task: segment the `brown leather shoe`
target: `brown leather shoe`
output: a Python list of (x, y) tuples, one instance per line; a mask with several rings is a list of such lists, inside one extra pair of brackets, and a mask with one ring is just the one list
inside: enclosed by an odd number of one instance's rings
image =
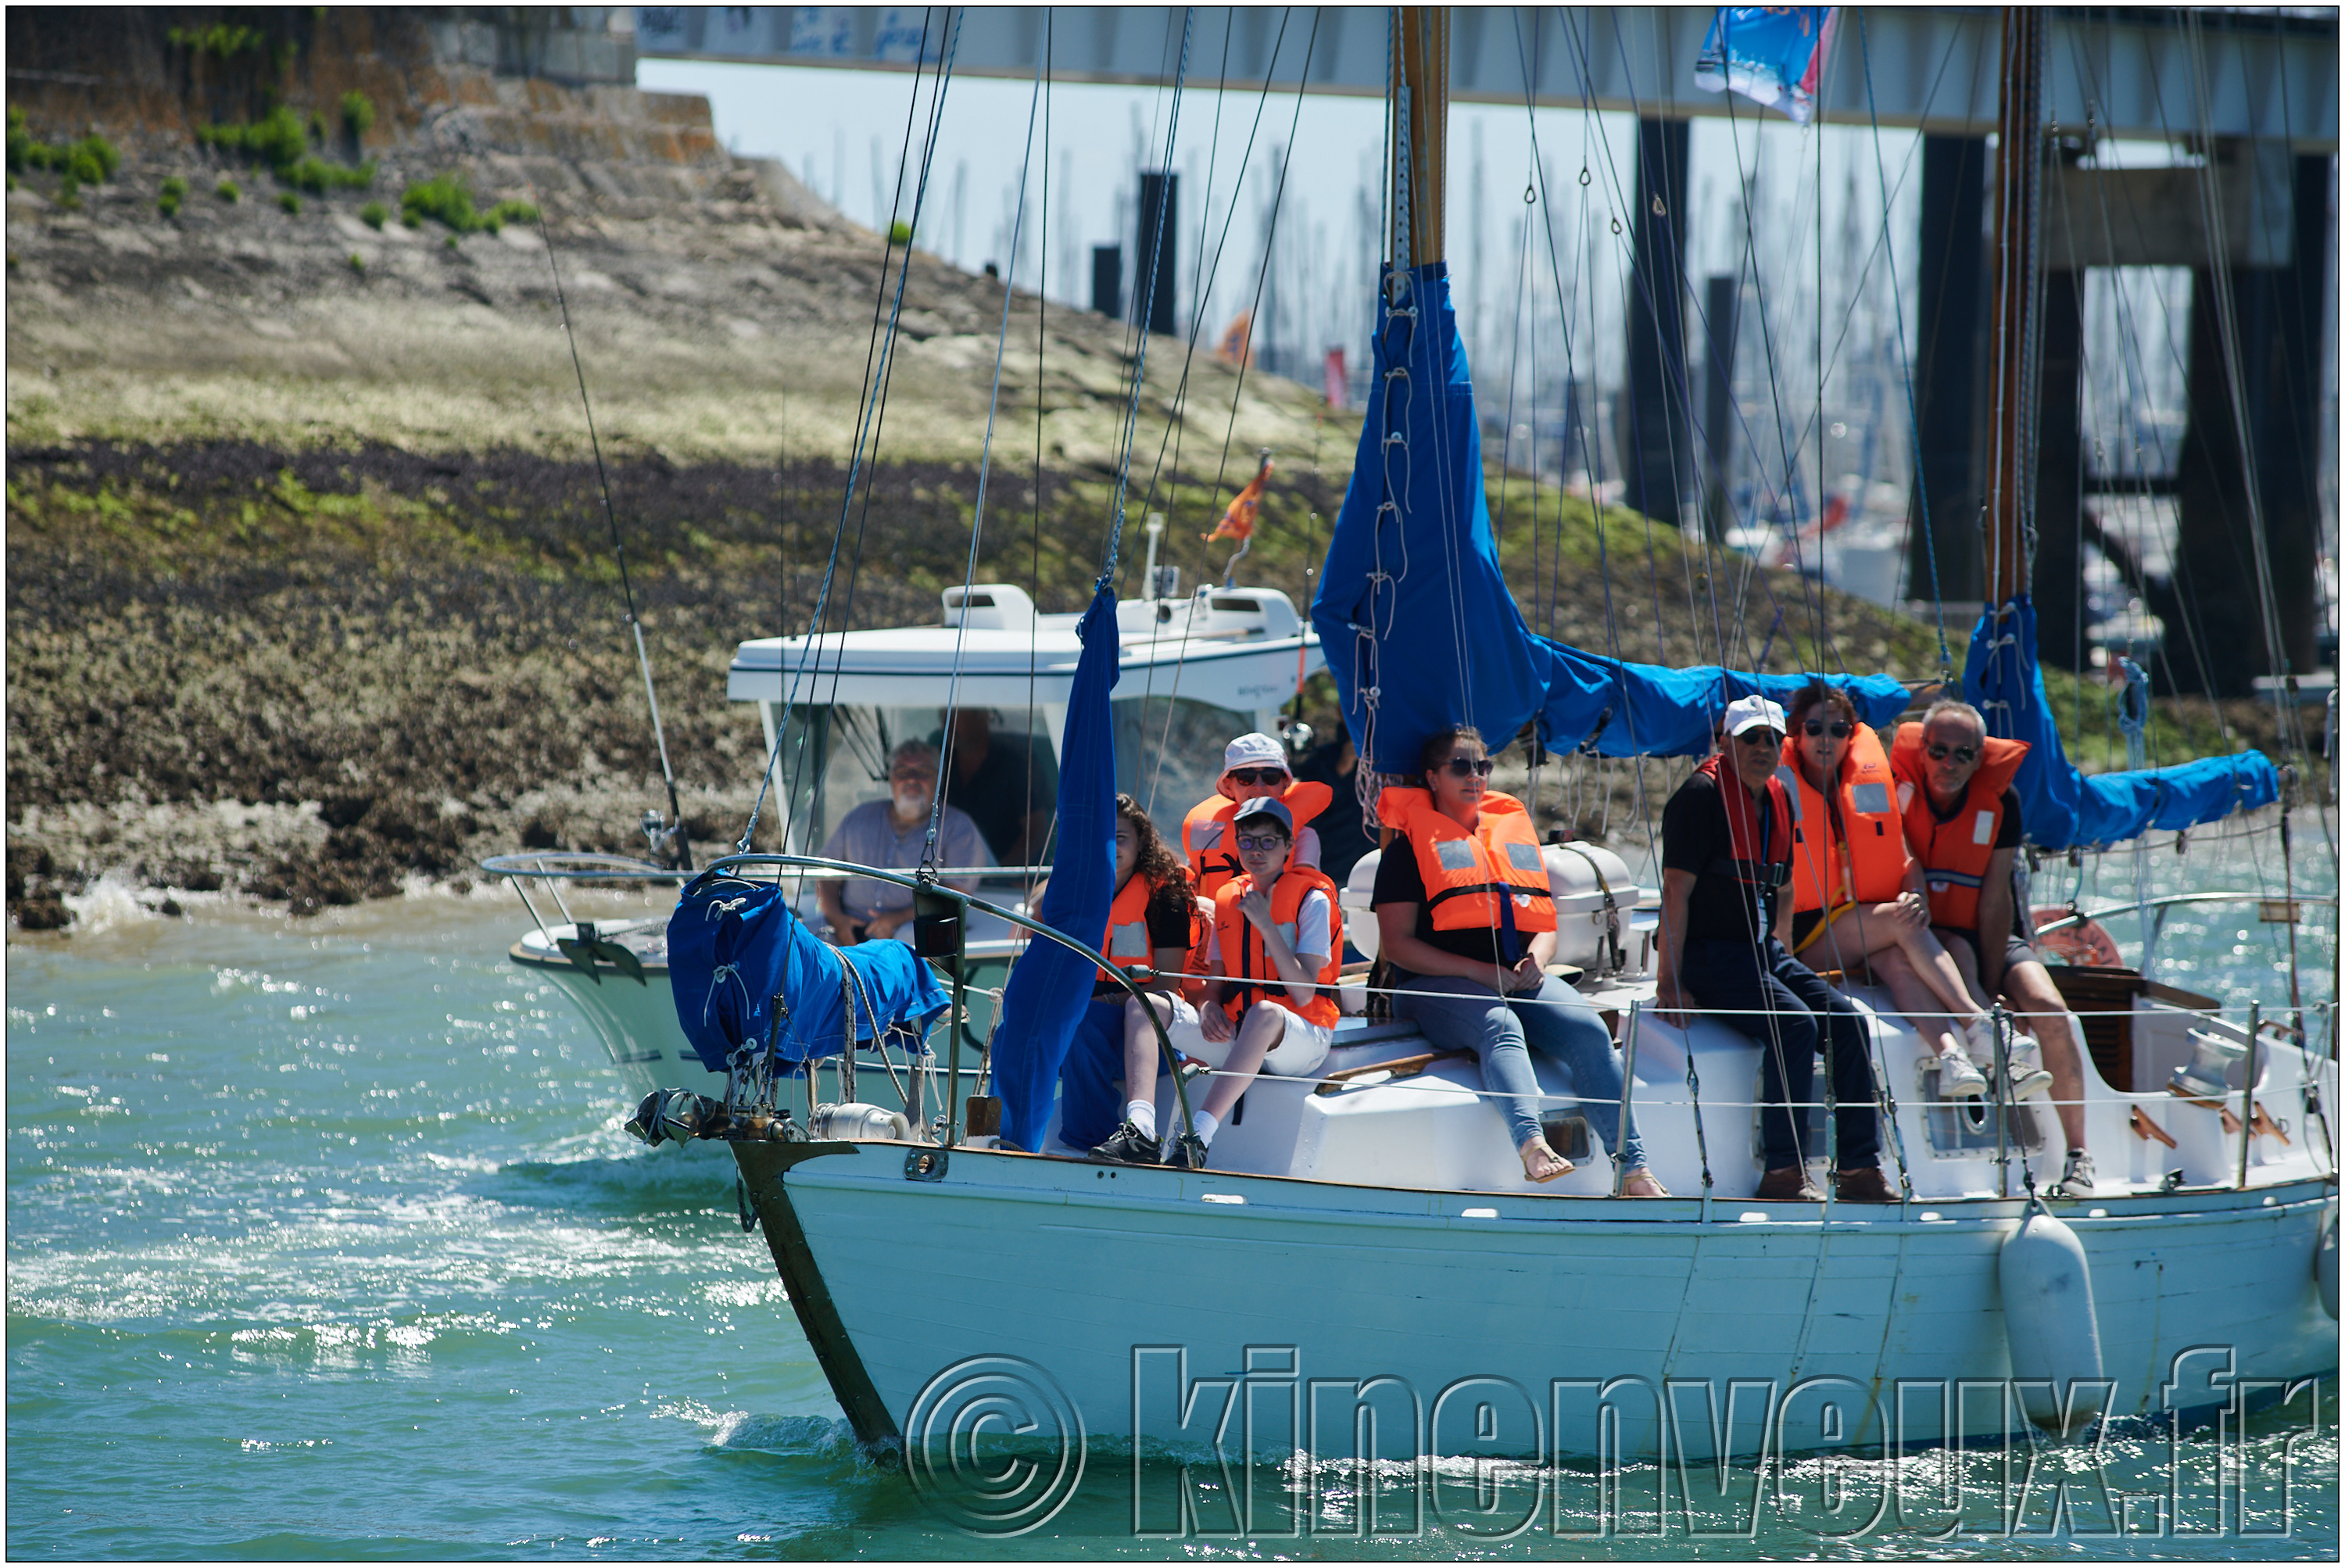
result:
[(1803, 1165), (1767, 1170), (1754, 1196), (1762, 1201), (1822, 1202), (1823, 1195), (1809, 1181)]
[(1837, 1175), (1835, 1188), (1838, 1196), (1842, 1202), (1892, 1204), (1899, 1202), (1899, 1195), (1886, 1181), (1879, 1167), (1843, 1168)]

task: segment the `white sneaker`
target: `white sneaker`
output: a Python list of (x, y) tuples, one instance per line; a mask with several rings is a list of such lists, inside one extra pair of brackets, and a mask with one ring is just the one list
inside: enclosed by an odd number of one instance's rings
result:
[(1983, 1013), (1973, 1016), (1960, 1025), (1968, 1054), (1978, 1061), (1993, 1062), (1995, 1056), (1995, 1043), (1992, 1015)]
[(2009, 1097), (2015, 1102), (2047, 1094), (2054, 1077), (2046, 1069), (2015, 1060), (2010, 1068)]
[(2047, 1196), (2074, 1199), (2092, 1197), (2097, 1193), (2093, 1158), (2086, 1150), (2070, 1150), (2067, 1154), (2063, 1177), (2047, 1190)]
[(1985, 1095), (1986, 1087), (1986, 1078), (1962, 1052), (1949, 1050), (1940, 1054), (1936, 1059), (1939, 1068), (1938, 1089), (1943, 1099), (1975, 1098)]

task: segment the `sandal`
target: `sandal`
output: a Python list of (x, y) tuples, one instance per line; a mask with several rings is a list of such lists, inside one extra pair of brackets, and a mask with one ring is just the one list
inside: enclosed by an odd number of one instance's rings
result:
[(1671, 1196), (1648, 1168), (1640, 1166), (1626, 1175), (1621, 1181), (1620, 1196), (1639, 1198), (1666, 1197)]
[[(1536, 1136), (1518, 1147), (1518, 1156), (1523, 1158), (1525, 1179), (1536, 1185), (1548, 1183), (1572, 1172), (1576, 1168), (1571, 1161), (1555, 1151), (1543, 1136)], [(1554, 1166), (1544, 1174), (1534, 1174), (1530, 1161), (1536, 1153), (1543, 1153), (1554, 1162)]]

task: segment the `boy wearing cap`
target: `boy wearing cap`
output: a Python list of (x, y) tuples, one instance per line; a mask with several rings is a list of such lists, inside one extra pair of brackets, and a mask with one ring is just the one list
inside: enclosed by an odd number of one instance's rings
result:
[(1310, 1074), (1326, 1058), (1338, 1013), (1335, 992), (1340, 963), (1342, 925), (1336, 887), (1315, 868), (1291, 864), (1295, 836), (1292, 813), (1278, 799), (1258, 798), (1241, 803), (1233, 814), (1231, 840), (1242, 871), (1215, 893), (1206, 1003), (1200, 1010), (1201, 1056), (1216, 1069), (1194, 1119), (1193, 1135), (1178, 1138), (1168, 1164), (1200, 1168), (1220, 1124), (1264, 1066), (1284, 1076)]
[(1729, 704), (1722, 723), (1723, 748), (1696, 769), (1665, 806), (1662, 822), (1662, 915), (1655, 1004), (1664, 1021), (1683, 1028), (1697, 1007), (1708, 1007), (1761, 1047), (1761, 1133), (1766, 1169), (1755, 1196), (1763, 1201), (1821, 1200), (1805, 1176), (1804, 1156), (1788, 1105), (1811, 1100), (1815, 1051), (1825, 1048), (1837, 1111), (1837, 1193), (1843, 1201), (1893, 1202), (1896, 1197), (1880, 1173), (1875, 1089), (1862, 1019), (1856, 1008), (1787, 951), (1792, 901), (1783, 895), (1792, 856), (1791, 802), (1778, 771), (1787, 724), (1781, 707), (1755, 694)]
[(1316, 869), (1320, 863), (1320, 838), (1308, 823), (1333, 801), (1333, 789), (1323, 783), (1299, 782), (1293, 778), (1282, 743), (1272, 736), (1254, 731), (1235, 738), (1227, 747), (1216, 794), (1190, 809), (1182, 826), (1182, 847), (1201, 899), (1209, 900), (1243, 868), (1229, 841), (1235, 811), (1247, 801), (1274, 797), (1287, 808), (1291, 820), (1294, 864)]

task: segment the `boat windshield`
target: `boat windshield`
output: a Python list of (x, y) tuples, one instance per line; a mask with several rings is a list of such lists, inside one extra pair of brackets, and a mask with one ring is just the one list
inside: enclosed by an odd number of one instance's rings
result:
[[(848, 813), (863, 804), (889, 797), (889, 757), (907, 739), (943, 746), (945, 716), (934, 706), (794, 706), (778, 752), (774, 792), (785, 813), (787, 852), (821, 853)], [(997, 864), (1048, 863), (1047, 850), (1026, 861), (1010, 858), (1024, 847), (1030, 816), (1041, 814), (1043, 843), (1054, 813), (1058, 778), (1056, 738), (1064, 719), (1061, 707), (1046, 705), (980, 708), (983, 724), (963, 728), (957, 748), (966, 757), (973, 748), (974, 728), (983, 729), (984, 756), (973, 769), (956, 765), (943, 786), (946, 803), (970, 814)], [(1142, 801), (1162, 831), (1172, 837), (1189, 808), (1214, 790), (1223, 748), (1233, 737), (1258, 727), (1258, 717), (1191, 699), (1141, 694), (1113, 702), (1117, 789)]]

